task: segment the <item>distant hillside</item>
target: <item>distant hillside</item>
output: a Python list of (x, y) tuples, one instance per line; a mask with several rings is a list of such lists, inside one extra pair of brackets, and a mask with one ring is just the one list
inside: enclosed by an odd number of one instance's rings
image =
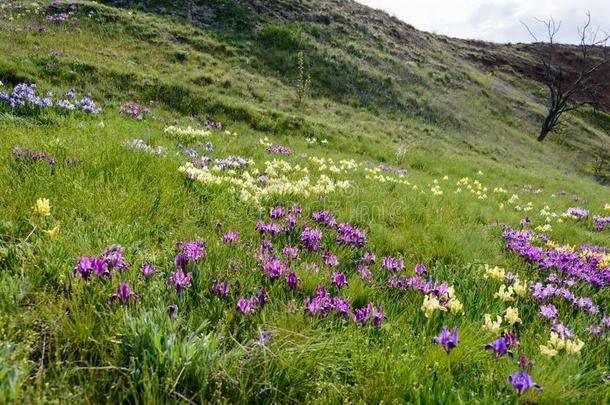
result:
[[(536, 45), (500, 45), (454, 39), (419, 31), (395, 18), (352, 1), (215, 1), (195, 2), (191, 17), (182, 3), (163, 1), (104, 1), (105, 6), (88, 3), (76, 11), (85, 18), (73, 23), (82, 27), (80, 42), (99, 43), (97, 47), (84, 46), (71, 38), (64, 38), (74, 53), (63, 58), (53, 73), (45, 71), (43, 59), (34, 67), (24, 56), (33, 42), (21, 38), (22, 49), (12, 49), (7, 60), (0, 62), (0, 78), (10, 83), (42, 74), (52, 83), (66, 82), (76, 71), (112, 100), (120, 94), (145, 101), (152, 100), (185, 114), (201, 114), (247, 122), (254, 128), (308, 135), (319, 131), (378, 142), (387, 137), (398, 146), (437, 151), (447, 150), (513, 162), (523, 167), (558, 164), (566, 170), (591, 174), (591, 166), (596, 160), (608, 165), (610, 117), (607, 113), (587, 111), (570, 115), (560, 133), (551, 135), (547, 144), (539, 145), (533, 140), (544, 114), (545, 88), (535, 80), (538, 76), (533, 51)], [(297, 54), (303, 51), (306, 71), (311, 77), (310, 97), (303, 105), (296, 101)], [(564, 47), (568, 66), (574, 52), (573, 47)]]

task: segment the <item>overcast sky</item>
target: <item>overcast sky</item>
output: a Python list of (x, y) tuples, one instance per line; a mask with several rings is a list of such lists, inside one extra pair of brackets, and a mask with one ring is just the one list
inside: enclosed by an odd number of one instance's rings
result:
[(561, 29), (557, 37), (560, 42), (577, 43), (577, 27), (582, 25), (587, 11), (591, 12), (593, 25), (610, 31), (610, 0), (355, 0), (371, 7), (384, 10), (391, 14), (421, 30), (467, 39), (479, 39), (496, 42), (532, 42), (531, 38), (520, 22), (524, 21), (534, 28), (536, 34), (542, 34), (541, 27), (533, 18), (547, 19), (552, 15), (556, 21), (562, 21)]

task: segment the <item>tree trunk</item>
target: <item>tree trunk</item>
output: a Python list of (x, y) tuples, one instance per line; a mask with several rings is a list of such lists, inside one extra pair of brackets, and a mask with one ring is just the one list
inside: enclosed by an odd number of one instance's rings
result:
[(540, 133), (537, 139), (537, 140), (541, 142), (545, 139), (549, 132), (551, 132), (557, 121), (556, 117), (560, 114), (554, 110), (550, 110), (543, 124), (542, 125)]
[(541, 129), (541, 131), (537, 139), (538, 141), (542, 142), (550, 131), (549, 130), (546, 126), (547, 125), (543, 125)]

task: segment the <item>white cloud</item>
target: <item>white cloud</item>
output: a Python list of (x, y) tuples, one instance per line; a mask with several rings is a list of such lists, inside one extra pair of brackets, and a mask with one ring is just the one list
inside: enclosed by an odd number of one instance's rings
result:
[(531, 42), (531, 38), (520, 22), (523, 21), (532, 27), (536, 33), (542, 35), (542, 26), (536, 22), (534, 18), (547, 19), (551, 16), (563, 24), (557, 38), (560, 42), (577, 43), (577, 28), (583, 24), (587, 11), (591, 12), (593, 25), (610, 31), (610, 0), (356, 0), (371, 7), (384, 10), (419, 29), (459, 38), (476, 39), (498, 42)]

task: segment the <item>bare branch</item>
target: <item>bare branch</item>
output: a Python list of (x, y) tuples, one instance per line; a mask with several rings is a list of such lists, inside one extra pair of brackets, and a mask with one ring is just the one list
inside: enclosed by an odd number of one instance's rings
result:
[[(561, 63), (555, 60), (558, 46), (555, 42), (555, 38), (561, 27), (561, 21), (556, 22), (552, 16), (547, 20), (535, 19), (546, 29), (546, 37), (544, 42), (540, 41), (527, 24), (521, 22), (535, 41), (545, 45), (538, 48), (537, 55), (541, 62), (542, 74), (542, 80), (549, 90), (547, 115), (542, 126), (538, 140), (543, 141), (548, 133), (552, 131), (559, 123), (562, 113), (576, 110), (587, 105), (598, 106), (600, 95), (609, 84), (595, 82), (595, 73), (604, 66), (610, 62), (607, 44), (610, 39), (610, 35), (598, 27), (593, 29), (591, 23), (591, 14), (587, 11), (584, 25), (577, 28), (579, 42), (579, 58), (576, 72), (566, 71)], [(603, 54), (601, 58), (597, 52), (601, 49)], [(603, 36), (599, 38), (602, 31)]]

